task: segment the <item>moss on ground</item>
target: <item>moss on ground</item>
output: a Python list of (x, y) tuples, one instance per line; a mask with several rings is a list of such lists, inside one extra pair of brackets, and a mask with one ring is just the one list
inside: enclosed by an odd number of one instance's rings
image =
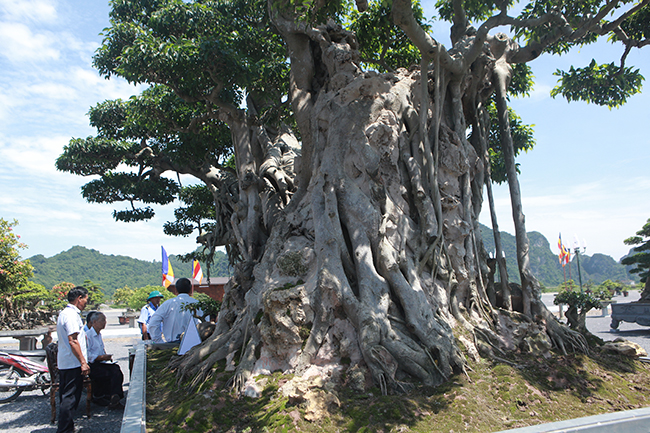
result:
[(496, 363), (484, 359), (471, 365), (467, 376), (456, 376), (449, 382), (437, 388), (418, 388), (406, 394), (382, 396), (377, 388), (362, 393), (342, 388), (337, 394), (342, 405), (319, 423), (304, 420), (304, 407), (278, 395), (276, 390), (292, 376), (276, 373), (264, 378), (265, 388), (260, 398), (234, 398), (225, 387), (233, 373), (224, 371), (224, 362), (217, 366), (212, 377), (203, 383), (195, 393), (190, 393), (186, 384), (177, 384), (175, 374), (165, 370), (173, 350), (148, 352), (147, 395), (147, 431), (152, 432), (217, 432), (236, 433), (283, 432), (489, 432), (642, 407), (650, 405), (650, 365), (611, 354), (594, 352), (589, 356), (583, 355), (555, 356), (547, 360), (528, 357), (511, 358), (508, 363)]

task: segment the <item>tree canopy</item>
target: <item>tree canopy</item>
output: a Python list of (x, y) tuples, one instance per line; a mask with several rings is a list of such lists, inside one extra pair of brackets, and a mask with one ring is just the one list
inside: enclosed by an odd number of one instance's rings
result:
[[(85, 176), (99, 176), (82, 188), (87, 201), (128, 204), (113, 214), (118, 221), (131, 221), (152, 218), (151, 203), (167, 204), (180, 197), (183, 204), (165, 230), (178, 236), (195, 232), (207, 255), (223, 244), (235, 268), (213, 336), (171, 365), (198, 386), (222, 358), (235, 373), (231, 382), (237, 391), (255, 395), (254, 375), (277, 370), (296, 372), (296, 379), (313, 368), (333, 382), (341, 381), (340, 371), (358, 372), (385, 392), (402, 392), (414, 384), (437, 385), (466, 370), (464, 351), (489, 356), (522, 347), (544, 354), (551, 348), (588, 352), (585, 336), (559, 323), (540, 300), (540, 285), (532, 273), (515, 156), (534, 145), (532, 129), (508, 107), (510, 96), (528, 94), (533, 83), (528, 63), (542, 55), (562, 54), (604, 37), (622, 47), (619, 63), (579, 65), (563, 73), (553, 94), (615, 108), (639, 91), (644, 77), (625, 61), (630, 50), (647, 46), (648, 2), (604, 0), (586, 2), (534, 1), (529, 3), (437, 1), (435, 18), (450, 23), (451, 46), (442, 45), (415, 1), (356, 1), (356, 13), (349, 2), (162, 0), (113, 0), (109, 29), (93, 63), (104, 77), (118, 76), (150, 87), (127, 101), (104, 101), (89, 110), (97, 136), (72, 140), (57, 161), (57, 169)], [(478, 217), (487, 191), (501, 276), (507, 276), (491, 190), (492, 182), (508, 182), (512, 202), (520, 290), (512, 294), (506, 277), (498, 289), (488, 282), (487, 255), (479, 234)], [(176, 175), (192, 174), (203, 187), (187, 189)]]
[[(127, 101), (103, 101), (90, 109), (90, 123), (98, 130), (98, 136), (72, 140), (56, 163), (58, 169), (81, 175), (101, 175), (84, 186), (82, 194), (90, 202), (127, 203), (131, 206), (113, 212), (117, 221), (133, 221), (153, 218), (152, 203), (169, 204), (177, 197), (184, 201), (179, 182), (161, 175), (165, 172), (191, 174), (220, 193), (215, 195), (218, 216), (203, 205), (202, 218), (218, 220), (209, 227), (225, 245), (223, 221), (231, 212), (238, 195), (233, 185), (233, 165), (227, 165), (234, 151), (226, 117), (235, 116), (244, 101), (259, 123), (277, 129), (282, 124), (296, 125), (289, 104), (289, 65), (286, 61), (286, 46), (275, 27), (271, 26), (265, 1), (142, 1), (118, 0), (112, 2), (111, 25), (104, 33), (105, 41), (94, 57), (95, 66), (104, 77), (119, 76), (133, 83), (148, 83), (151, 87)], [(537, 1), (524, 4), (519, 16), (508, 16), (512, 3), (492, 2), (460, 5), (448, 0), (437, 2), (438, 19), (454, 23), (451, 37), (463, 21), (485, 21), (478, 29), (483, 32), (508, 25), (522, 45), (507, 59), (513, 70), (508, 89), (510, 95), (527, 95), (534, 84), (527, 62), (543, 54), (563, 54), (578, 46), (595, 43), (602, 35), (623, 46), (620, 62), (600, 65), (593, 60), (589, 65), (555, 73), (561, 78), (551, 94), (616, 108), (641, 89), (643, 78), (638, 69), (624, 66), (628, 51), (648, 45), (646, 2), (599, 1), (587, 3)], [(356, 32), (361, 56), (360, 61), (383, 72), (417, 64), (420, 55), (416, 44), (427, 44), (427, 38), (413, 42), (410, 36), (393, 23), (393, 8), (409, 10), (406, 2), (370, 2), (366, 11), (346, 9), (345, 3), (324, 11), (308, 5), (296, 6), (305, 21), (324, 16), (346, 23)], [(185, 236), (196, 230), (200, 237), (205, 231), (201, 223), (188, 224), (188, 219), (197, 219), (197, 203), (205, 203), (205, 196), (195, 196), (177, 211), (177, 220), (166, 224), (165, 233)], [(489, 105), (492, 180), (500, 183), (506, 180), (495, 104)], [(534, 144), (533, 131), (511, 110), (509, 116), (516, 153), (530, 150)], [(417, 1), (412, 8), (414, 18), (424, 31), (431, 30)], [(460, 53), (442, 55), (449, 62)], [(117, 169), (122, 162), (130, 170)], [(299, 138), (299, 128), (292, 130)]]
[(24, 321), (23, 312), (35, 309), (41, 300), (48, 300), (49, 294), (42, 285), (29, 281), (33, 274), (33, 268), (29, 261), (21, 258), (19, 250), (27, 247), (20, 239), (20, 235), (16, 234), (14, 229), (18, 224), (17, 220), (10, 221), (0, 218), (0, 293), (2, 301), (0, 308), (0, 328), (17, 321)]
[(645, 283), (645, 288), (641, 296), (642, 299), (650, 299), (650, 284), (648, 283), (650, 271), (650, 218), (640, 230), (636, 232), (636, 235), (624, 240), (625, 245), (639, 245), (633, 248), (634, 254), (627, 256), (620, 262), (625, 265), (633, 265), (636, 267), (629, 272), (639, 274), (641, 283)]

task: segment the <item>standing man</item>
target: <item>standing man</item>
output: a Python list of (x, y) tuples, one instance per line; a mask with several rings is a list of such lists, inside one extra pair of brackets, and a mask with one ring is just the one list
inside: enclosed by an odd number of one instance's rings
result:
[(87, 362), (87, 351), (86, 334), (82, 331), (83, 325), (81, 314), (88, 302), (88, 292), (86, 288), (78, 286), (70, 290), (67, 296), (69, 303), (60, 313), (57, 320), (58, 349), (57, 360), (59, 371), (59, 419), (57, 433), (74, 433), (74, 426), (72, 411), (78, 407), (83, 387), (83, 377), (89, 374), (90, 368)]
[(159, 291), (155, 290), (150, 293), (147, 299), (147, 304), (141, 309), (141, 313), (137, 321), (140, 326), (142, 336), (142, 340), (150, 340), (151, 338), (148, 328), (149, 322), (151, 318), (160, 305), (161, 300), (163, 296)]
[(193, 289), (191, 281), (186, 278), (181, 278), (176, 281), (177, 296), (162, 303), (150, 319), (148, 329), (152, 339), (155, 343), (172, 342), (179, 342), (182, 334), (186, 329), (190, 320), (192, 319), (192, 312), (183, 310), (184, 305), (199, 302), (191, 296)]
[(113, 362), (111, 354), (106, 354), (104, 343), (101, 334), (106, 325), (106, 316), (101, 312), (96, 312), (92, 316), (89, 324), (91, 328), (86, 332), (88, 343), (88, 361), (90, 365), (90, 377), (92, 381), (93, 396), (99, 404), (105, 404), (112, 408), (118, 408), (123, 407), (120, 401), (124, 396), (122, 385), (124, 377), (119, 365)]

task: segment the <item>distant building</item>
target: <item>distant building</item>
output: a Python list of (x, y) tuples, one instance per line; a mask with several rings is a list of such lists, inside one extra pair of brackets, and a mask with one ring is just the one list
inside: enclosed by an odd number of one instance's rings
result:
[[(224, 288), (230, 279), (229, 277), (212, 277), (210, 278), (203, 278), (200, 284), (197, 286), (195, 280), (191, 279), (194, 286), (194, 292), (204, 293), (211, 297), (211, 298), (220, 302), (222, 301), (224, 294)], [(175, 285), (177, 278), (175, 278), (174, 283), (169, 286), (168, 290), (176, 295), (177, 293)]]

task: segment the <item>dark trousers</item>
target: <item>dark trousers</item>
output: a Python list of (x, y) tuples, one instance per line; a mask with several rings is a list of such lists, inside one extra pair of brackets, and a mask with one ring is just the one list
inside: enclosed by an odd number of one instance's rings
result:
[(72, 411), (78, 407), (81, 396), (83, 385), (83, 378), (81, 372), (81, 367), (70, 369), (65, 369), (59, 370), (59, 417), (57, 433), (70, 433), (74, 432), (74, 425)]
[(113, 395), (118, 395), (120, 399), (124, 397), (122, 386), (123, 382), (123, 374), (118, 364), (98, 362), (94, 362), (90, 364), (90, 375), (94, 397), (100, 398), (104, 397), (109, 399)]

